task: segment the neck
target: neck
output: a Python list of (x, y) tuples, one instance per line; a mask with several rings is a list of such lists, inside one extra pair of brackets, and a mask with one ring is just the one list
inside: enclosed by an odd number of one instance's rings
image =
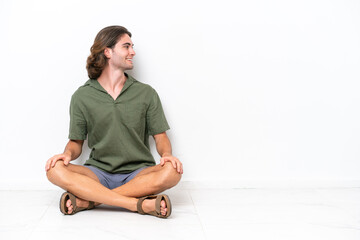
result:
[(115, 69), (110, 69), (110, 67), (109, 65), (105, 67), (100, 76), (97, 80), (105, 89), (113, 91), (117, 91), (115, 90), (123, 87), (125, 83), (127, 78), (126, 77), (123, 70), (122, 69), (118, 69), (114, 70)]

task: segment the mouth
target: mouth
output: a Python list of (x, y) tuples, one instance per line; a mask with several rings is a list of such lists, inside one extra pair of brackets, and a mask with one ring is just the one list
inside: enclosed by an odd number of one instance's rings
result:
[(132, 58), (127, 58), (126, 60), (130, 61), (131, 62), (132, 62)]

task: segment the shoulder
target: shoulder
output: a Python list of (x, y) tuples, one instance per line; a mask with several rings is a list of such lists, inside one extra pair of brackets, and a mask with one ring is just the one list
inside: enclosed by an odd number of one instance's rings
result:
[(134, 86), (136, 86), (138, 88), (146, 90), (152, 89), (152, 87), (148, 84), (142, 83), (144, 82), (139, 81), (133, 77), (129, 75), (128, 76), (128, 80), (132, 81)]
[(131, 80), (132, 82), (133, 80), (133, 84), (132, 84), (137, 91), (142, 92), (142, 94), (148, 95), (152, 95), (156, 94), (156, 93), (155, 89), (148, 84), (146, 84), (135, 79), (134, 77), (130, 76)]
[(85, 99), (87, 99), (91, 94), (92, 89), (91, 85), (92, 81), (96, 81), (97, 80), (89, 79), (72, 94), (71, 99), (71, 103), (74, 104), (82, 102), (86, 102)]
[(87, 94), (91, 89), (91, 85), (93, 81), (97, 81), (93, 79), (90, 79), (88, 80), (73, 93), (72, 97), (74, 98), (78, 98), (82, 96)]

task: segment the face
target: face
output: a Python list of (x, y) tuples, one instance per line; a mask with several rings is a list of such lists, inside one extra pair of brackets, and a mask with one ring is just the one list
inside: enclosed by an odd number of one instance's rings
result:
[(109, 60), (109, 64), (113, 66), (116, 69), (120, 69), (124, 71), (129, 70), (133, 68), (133, 57), (135, 56), (135, 52), (133, 48), (134, 44), (132, 42), (130, 37), (126, 34), (124, 34), (113, 48), (106, 48), (104, 52), (106, 56)]

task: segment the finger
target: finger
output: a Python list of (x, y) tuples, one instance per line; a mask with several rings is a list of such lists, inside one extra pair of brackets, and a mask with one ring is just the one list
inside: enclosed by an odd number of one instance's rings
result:
[(181, 163), (179, 162), (177, 162), (177, 169), (178, 173), (181, 173)]
[(52, 159), (50, 159), (47, 164), (47, 169), (48, 171), (51, 167), (52, 163)]
[[(163, 161), (162, 166), (167, 162), (173, 163), (172, 162), (172, 159), (167, 157), (163, 157), (161, 160)], [(173, 165), (174, 164), (172, 164), (172, 165)]]
[(165, 163), (164, 158), (161, 158), (160, 160), (160, 164), (162, 167)]
[(46, 171), (48, 171), (49, 167), (49, 159), (46, 163), (45, 168)]
[(183, 164), (177, 159), (178, 169), (178, 171), (181, 175), (183, 172)]
[(54, 167), (58, 159), (56, 158), (58, 157), (53, 157), (51, 165), (51, 167)]
[(170, 160), (174, 168), (177, 169), (176, 163), (175, 160), (172, 159)]
[(64, 155), (63, 154), (59, 154), (59, 155), (54, 156), (52, 161), (52, 165), (50, 166), (54, 167), (57, 161), (63, 159), (64, 159)]
[(66, 158), (65, 160), (64, 158), (64, 165), (68, 166), (67, 165), (69, 164), (70, 160), (70, 159)]
[(45, 167), (46, 172), (49, 168), (49, 163), (50, 159), (48, 160), (47, 161)]
[(179, 174), (181, 170), (181, 164), (180, 166), (181, 163), (178, 159), (174, 157), (173, 160), (175, 164), (176, 167), (174, 168), (176, 169)]

